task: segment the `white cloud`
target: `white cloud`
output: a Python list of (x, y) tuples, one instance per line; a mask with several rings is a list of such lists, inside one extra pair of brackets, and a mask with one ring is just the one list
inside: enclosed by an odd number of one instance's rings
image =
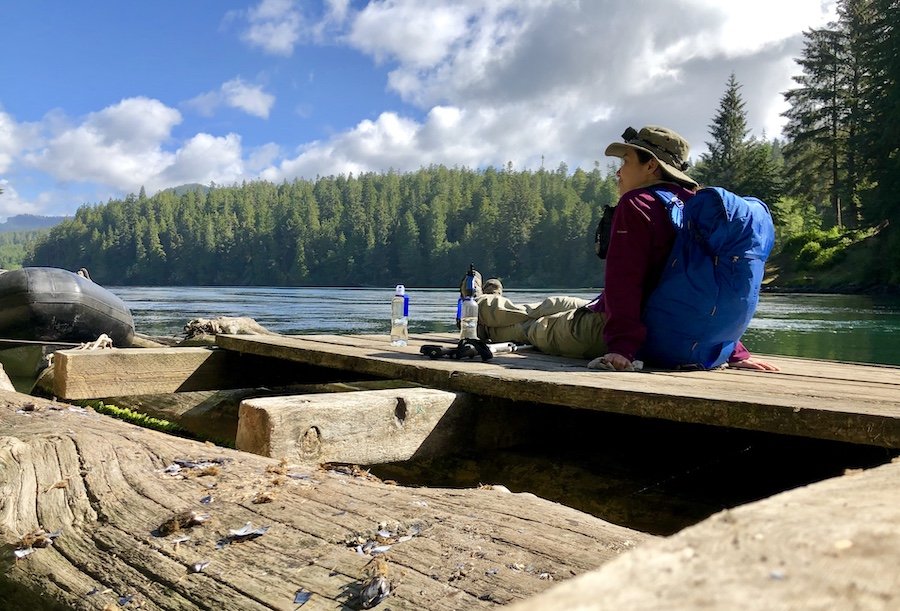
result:
[(219, 137), (201, 133), (196, 135), (184, 144), (175, 154), (171, 163), (147, 185), (151, 192), (165, 187), (189, 183), (207, 184), (212, 181), (221, 184), (230, 184), (240, 179), (243, 175), (243, 163), (241, 157), (241, 138), (235, 134)]
[(241, 37), (252, 46), (259, 47), (265, 52), (275, 55), (290, 56), (293, 52), (294, 46), (299, 40), (303, 23), (302, 17), (292, 0), (262, 0), (256, 7), (247, 11), (248, 26)]
[(21, 148), (17, 131), (17, 127), (11, 116), (1, 111), (0, 110), (0, 172), (5, 172), (9, 167), (13, 159)]
[(36, 143), (39, 137), (39, 128), (34, 124), (20, 124), (10, 115), (0, 110), (0, 172), (8, 171), (16, 158), (25, 150)]
[(250, 151), (244, 164), (247, 174), (252, 175), (256, 175), (264, 169), (274, 164), (281, 154), (281, 149), (276, 143), (269, 143), (255, 148)]
[[(676, 128), (693, 142), (695, 154), (704, 151), (708, 128), (732, 71), (742, 85), (750, 125), (756, 135), (778, 136), (782, 125), (782, 92), (790, 88), (803, 30), (823, 25), (835, 16), (833, 0), (757, 0), (751, 4), (718, 0), (675, 0), (663, 4), (652, 0), (573, 2), (566, 0), (459, 0), (453, 1), (383, 0), (371, 2), (347, 17), (346, 35), (338, 39), (390, 67), (387, 87), (428, 114), (423, 123), (385, 112), (375, 122), (367, 121), (326, 141), (309, 144), (296, 159), (285, 161), (275, 173), (308, 176), (328, 171), (328, 159), (335, 162), (331, 170), (408, 168), (433, 162), (452, 164), (502, 164), (511, 159), (519, 167), (535, 167), (543, 156), (547, 162), (591, 167), (609, 141), (616, 140), (628, 124), (663, 123)], [(444, 133), (432, 123), (448, 107), (462, 117), (455, 129), (440, 139), (427, 134)], [(378, 144), (381, 163), (369, 153)]]
[(219, 107), (223, 105), (241, 110), (246, 113), (260, 118), (267, 119), (275, 102), (275, 96), (264, 91), (262, 86), (248, 84), (238, 77), (222, 84), (219, 90), (203, 93), (186, 102), (186, 106), (195, 110), (203, 116), (212, 116)]
[(222, 98), (221, 91), (211, 91), (199, 95), (185, 102), (184, 106), (193, 110), (203, 116), (210, 117), (214, 115), (217, 109), (222, 103)]
[(2, 194), (0, 194), (0, 215), (4, 220), (9, 217), (20, 214), (35, 214), (39, 212), (40, 207), (34, 203), (22, 199), (11, 184), (6, 179), (0, 179), (0, 190), (2, 190)]
[(140, 97), (126, 99), (101, 111), (89, 115), (83, 128), (101, 137), (105, 144), (122, 146), (126, 150), (140, 150), (157, 143), (168, 136), (172, 128), (182, 121), (181, 114), (176, 110), (168, 107), (158, 100)]
[(263, 91), (262, 87), (244, 83), (241, 79), (237, 78), (222, 84), (222, 93), (226, 104), (244, 111), (250, 114), (264, 119), (268, 117), (275, 100), (274, 96)]
[(514, 100), (520, 104), (564, 92), (602, 101), (604, 106), (631, 94), (651, 95), (661, 83), (677, 82), (683, 75), (681, 66), (698, 58), (721, 62), (765, 49), (826, 20), (830, 12), (822, 9), (820, 0), (728, 2), (717, 0), (686, 0), (663, 3), (637, 0), (627, 3), (612, 1), (576, 2), (543, 0), (440, 3), (444, 10), (435, 10), (434, 4), (408, 0), (393, 0), (371, 3), (356, 16), (347, 39), (351, 45), (379, 60), (396, 63), (388, 84), (406, 100), (425, 107), (441, 103), (466, 104), (500, 104)]
[[(132, 98), (87, 116), (81, 124), (63, 128), (49, 139), (46, 145), (26, 155), (26, 161), (64, 183), (96, 183), (110, 186), (125, 192), (136, 192), (142, 185), (151, 193), (159, 189), (190, 182), (209, 183), (230, 183), (242, 177), (243, 168), (240, 136), (234, 134), (218, 137), (202, 133), (195, 135), (173, 151), (163, 146), (170, 141), (172, 129), (181, 122), (181, 114), (158, 101), (145, 98)], [(54, 124), (62, 123), (56, 118)]]
[(349, 13), (350, 4), (349, 0), (325, 0), (326, 12), (326, 19), (331, 22), (340, 23), (346, 19)]
[[(387, 170), (411, 171), (432, 164), (442, 164), (477, 167), (493, 163), (496, 152), (495, 143), (490, 140), (492, 130), (519, 134), (521, 138), (506, 138), (503, 143), (516, 147), (530, 140), (536, 133), (510, 129), (521, 125), (522, 116), (498, 117), (492, 112), (470, 113), (454, 107), (435, 107), (427, 115), (424, 122), (420, 123), (392, 112), (384, 112), (375, 120), (364, 120), (353, 129), (322, 142), (314, 142), (303, 146), (295, 158), (285, 160), (276, 167), (271, 167), (261, 173), (263, 178), (274, 181), (327, 174)], [(516, 158), (524, 164), (525, 158)], [(537, 132), (545, 137), (550, 134)]]
[(716, 15), (716, 31), (704, 31), (703, 36), (714, 43), (710, 45), (699, 44), (703, 40), (695, 40), (696, 53), (702, 55), (710, 50), (717, 52), (722, 51), (729, 55), (734, 56), (757, 52), (772, 43), (782, 41), (812, 26), (822, 25), (836, 18), (835, 1), (811, 0), (755, 0), (751, 2), (714, 0), (687, 0), (687, 6)]
[(395, 59), (402, 64), (423, 67), (433, 66), (447, 56), (454, 44), (465, 36), (468, 22), (472, 17), (471, 8), (456, 4), (416, 4), (389, 0), (385, 2), (370, 2), (355, 18), (348, 37), (349, 42), (366, 53), (370, 53), (379, 61), (389, 58)]
[(253, 8), (243, 11), (231, 11), (225, 16), (228, 21), (238, 20), (245, 26), (240, 38), (252, 47), (259, 48), (265, 53), (278, 56), (290, 57), (298, 44), (306, 42), (322, 42), (328, 35), (337, 33), (353, 12), (350, 0), (326, 0), (322, 2), (321, 15), (316, 19), (307, 17), (302, 9), (311, 14), (316, 8), (315, 3), (292, 0), (262, 0)]
[(182, 121), (180, 113), (156, 100), (145, 98), (129, 98), (98, 112), (91, 113), (81, 125), (67, 129), (52, 137), (44, 148), (26, 156), (26, 161), (62, 181), (94, 181), (124, 189), (144, 184), (172, 163), (172, 155), (162, 149), (161, 144), (169, 135), (173, 127)]

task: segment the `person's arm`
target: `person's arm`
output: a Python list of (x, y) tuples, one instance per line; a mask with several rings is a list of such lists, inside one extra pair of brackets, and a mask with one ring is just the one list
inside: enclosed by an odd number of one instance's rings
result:
[(728, 359), (727, 364), (729, 368), (744, 369), (760, 371), (779, 371), (778, 367), (767, 362), (755, 359), (739, 339), (732, 356)]
[(641, 319), (641, 312), (648, 276), (651, 272), (651, 250), (655, 244), (653, 233), (653, 222), (646, 209), (652, 201), (642, 201), (637, 195), (620, 202), (614, 217), (606, 267), (604, 294), (604, 312), (606, 319), (604, 330), (604, 338), (607, 349), (606, 359), (616, 369), (628, 368), (646, 337), (646, 328)]
[(731, 356), (729, 357), (728, 362), (729, 364), (739, 362), (751, 358), (752, 356), (748, 349), (746, 348), (740, 340), (738, 340), (737, 344)]

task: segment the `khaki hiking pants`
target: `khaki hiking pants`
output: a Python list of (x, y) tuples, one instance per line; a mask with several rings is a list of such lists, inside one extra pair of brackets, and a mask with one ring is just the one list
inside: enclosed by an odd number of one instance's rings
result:
[(500, 342), (528, 343), (544, 353), (576, 358), (592, 359), (605, 354), (606, 348), (603, 338), (604, 316), (585, 307), (590, 302), (579, 298), (559, 296), (549, 297), (540, 303), (517, 305), (501, 295), (490, 294), (478, 297), (479, 311), (479, 324), (484, 326), (491, 341)]

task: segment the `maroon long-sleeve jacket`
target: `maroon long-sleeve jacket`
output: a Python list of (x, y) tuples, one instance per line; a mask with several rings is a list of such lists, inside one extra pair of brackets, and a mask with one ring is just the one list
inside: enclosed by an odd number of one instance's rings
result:
[[(611, 237), (606, 262), (604, 292), (589, 307), (605, 314), (604, 338), (608, 352), (620, 354), (633, 361), (646, 337), (646, 328), (640, 319), (644, 305), (660, 279), (675, 238), (675, 229), (663, 203), (646, 187), (624, 193), (618, 203), (613, 217)], [(690, 191), (676, 184), (666, 183), (663, 187), (685, 201), (694, 194)], [(750, 357), (750, 352), (739, 342), (728, 362), (740, 361)]]

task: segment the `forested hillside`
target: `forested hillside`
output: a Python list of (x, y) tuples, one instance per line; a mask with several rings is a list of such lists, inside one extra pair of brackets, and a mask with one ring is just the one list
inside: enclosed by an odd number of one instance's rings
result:
[(50, 228), (62, 222), (67, 217), (57, 216), (44, 216), (25, 214), (10, 216), (5, 222), (0, 223), (0, 269), (15, 269), (21, 267), (23, 262), (36, 242), (47, 234)]
[(596, 168), (589, 173), (577, 169), (572, 175), (564, 165), (555, 171), (469, 170), (437, 166), (405, 174), (390, 173), (327, 177), (277, 185), (263, 181), (210, 189), (206, 194), (191, 191), (178, 195), (169, 190), (148, 198), (143, 193), (99, 206), (82, 206), (73, 219), (52, 229), (47, 239), (37, 246), (27, 263), (75, 269), (87, 267), (96, 281), (108, 284), (218, 285), (307, 285), (328, 286), (369, 285), (454, 286), (472, 261), (486, 275), (497, 275), (519, 286), (600, 286), (601, 266), (593, 251), (593, 233), (603, 206), (616, 202), (615, 179)]
[(23, 260), (28, 256), (29, 250), (38, 240), (47, 235), (48, 229), (41, 230), (15, 231), (0, 232), (0, 269), (15, 269), (21, 267)]

